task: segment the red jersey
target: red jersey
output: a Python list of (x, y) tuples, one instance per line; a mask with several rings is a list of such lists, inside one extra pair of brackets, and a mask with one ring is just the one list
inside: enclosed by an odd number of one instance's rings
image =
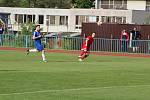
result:
[(120, 40), (124, 39), (128, 41), (129, 40), (129, 36), (127, 32), (122, 32), (121, 35), (120, 39), (122, 39)]
[[(88, 36), (86, 39), (86, 41), (84, 42), (81, 50), (87, 50), (88, 51), (90, 47), (91, 44), (93, 43), (94, 39), (92, 36)], [(86, 43), (87, 41), (87, 45)]]

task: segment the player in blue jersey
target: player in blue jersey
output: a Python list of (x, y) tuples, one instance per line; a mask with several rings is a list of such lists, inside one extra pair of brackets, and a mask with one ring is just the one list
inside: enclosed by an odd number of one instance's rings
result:
[(40, 32), (40, 25), (36, 25), (35, 30), (32, 35), (32, 39), (34, 40), (35, 46), (36, 49), (29, 49), (27, 50), (27, 54), (28, 56), (29, 52), (42, 52), (42, 60), (45, 62), (47, 62), (45, 56), (45, 51), (43, 45), (41, 44), (42, 34)]

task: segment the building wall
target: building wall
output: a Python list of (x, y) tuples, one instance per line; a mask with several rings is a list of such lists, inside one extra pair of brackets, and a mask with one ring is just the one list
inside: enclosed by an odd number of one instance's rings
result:
[[(81, 32), (81, 29), (76, 29), (76, 17), (77, 15), (82, 16), (99, 16), (99, 20), (101, 20), (101, 17), (104, 16), (111, 16), (126, 17), (126, 23), (132, 24), (130, 23), (134, 22), (132, 20), (133, 13), (132, 15), (132, 10), (123, 10), (107, 9), (52, 9), (36, 8), (20, 8), (4, 7), (0, 7), (0, 12), (5, 13), (10, 13), (11, 23), (12, 25), (13, 23), (13, 29), (17, 31), (20, 29), (20, 25), (16, 24), (15, 19), (15, 14), (22, 14), (35, 15), (35, 23), (38, 19), (38, 15), (44, 15), (44, 24), (41, 25), (42, 28), (43, 26), (43, 31), (46, 32), (77, 32)], [(48, 15), (53, 15), (58, 16), (56, 15), (63, 16), (68, 16), (68, 25), (59, 25), (51, 26), (53, 25), (47, 26), (46, 21), (47, 20), (46, 17)], [(78, 26), (81, 27), (81, 25)], [(57, 22), (58, 20), (55, 22)]]
[(137, 10), (133, 11), (132, 15), (133, 13), (132, 18), (132, 22), (136, 24), (150, 24), (150, 12), (148, 11), (138, 11)]
[(127, 9), (132, 10), (146, 10), (146, 0), (127, 0)]
[[(127, 9), (130, 10), (146, 10), (146, 0), (127, 0)], [(95, 0), (95, 7), (96, 9), (100, 9), (101, 7), (101, 0)], [(116, 1), (117, 1), (118, 0), (116, 0)]]
[(135, 24), (145, 24), (146, 22), (145, 23), (146, 19), (145, 21), (146, 16), (146, 12), (144, 11), (133, 11), (132, 15), (133, 13), (132, 17), (133, 15), (132, 20), (132, 22)]

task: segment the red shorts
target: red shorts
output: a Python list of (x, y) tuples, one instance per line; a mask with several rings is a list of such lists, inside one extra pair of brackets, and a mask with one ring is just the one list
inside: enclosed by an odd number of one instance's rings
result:
[(89, 53), (89, 47), (85, 45), (83, 45), (81, 49), (83, 51)]

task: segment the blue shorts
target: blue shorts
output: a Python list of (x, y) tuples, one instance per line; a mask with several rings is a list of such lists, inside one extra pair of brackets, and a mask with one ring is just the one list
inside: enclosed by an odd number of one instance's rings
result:
[(44, 48), (42, 44), (40, 43), (35, 43), (35, 46), (38, 51), (40, 51), (44, 50)]

